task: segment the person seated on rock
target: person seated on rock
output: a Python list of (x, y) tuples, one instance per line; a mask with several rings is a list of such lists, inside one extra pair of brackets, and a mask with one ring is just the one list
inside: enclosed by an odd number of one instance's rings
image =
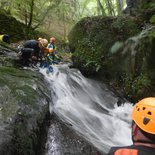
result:
[(107, 155), (155, 155), (155, 97), (149, 97), (141, 100), (135, 105), (132, 113), (132, 117), (133, 121), (132, 126), (132, 135), (133, 145), (129, 146), (119, 147), (112, 147)]
[(32, 66), (37, 65), (35, 64), (39, 61), (41, 61), (43, 53), (47, 50), (48, 41), (45, 39), (40, 39), (39, 41), (37, 40), (27, 40), (23, 45), (23, 46), (18, 47), (18, 54), (20, 57), (21, 62), (22, 66)]

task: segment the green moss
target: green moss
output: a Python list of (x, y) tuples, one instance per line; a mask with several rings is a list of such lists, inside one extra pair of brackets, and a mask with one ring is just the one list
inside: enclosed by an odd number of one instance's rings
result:
[[(25, 75), (23, 70), (21, 70), (9, 67), (1, 67), (0, 70), (0, 86), (4, 86), (6, 85), (10, 88), (11, 92), (16, 98), (19, 102), (20, 103), (26, 105), (31, 105), (33, 109), (34, 107), (36, 110), (37, 106), (37, 105), (33, 103), (35, 103), (37, 102), (38, 96), (39, 95), (37, 91), (33, 88), (33, 84), (35, 84), (35, 81), (36, 75), (34, 75), (35, 73), (29, 71), (25, 71)], [(21, 80), (22, 77), (22, 82)], [(37, 79), (36, 80), (38, 81)]]
[(150, 89), (151, 84), (151, 81), (148, 75), (146, 74), (141, 74), (139, 75), (138, 76), (133, 78), (134, 77), (130, 77), (128, 76), (124, 77), (123, 81), (124, 85), (124, 91), (126, 96), (132, 100), (132, 99), (136, 99), (137, 100), (143, 96), (148, 95), (148, 97), (150, 92), (148, 91), (146, 95), (146, 89), (147, 91), (149, 87)]
[(0, 87), (7, 85), (7, 81), (1, 77), (0, 78)]
[(2, 76), (9, 75), (15, 77), (31, 78), (35, 78), (36, 75), (34, 75), (36, 74), (30, 71), (26, 71), (22, 70), (12, 67), (0, 67), (0, 75)]
[[(18, 87), (17, 86), (14, 90), (16, 95), (17, 94), (18, 94), (17, 97), (17, 99), (21, 101), (21, 103), (24, 103), (26, 105), (31, 105), (33, 109), (34, 107), (34, 109), (38, 108), (37, 104), (33, 104), (36, 103), (38, 98), (38, 94), (31, 86), (25, 85), (24, 86)], [(19, 89), (20, 92), (23, 92), (21, 93), (17, 93)]]
[(136, 18), (128, 18), (120, 17), (116, 18), (112, 17), (108, 17), (98, 16), (99, 17), (85, 18), (81, 20), (81, 21), (77, 23), (70, 33), (69, 36), (70, 45), (74, 47), (75, 48), (75, 52), (73, 54), (73, 59), (74, 65), (80, 69), (81, 71), (92, 74), (99, 72), (105, 72), (108, 61), (107, 60), (110, 54), (110, 50), (112, 45), (117, 41), (123, 41), (129, 37), (133, 35), (138, 33), (140, 30), (138, 24), (137, 25), (138, 22)]
[(155, 15), (153, 15), (152, 17), (151, 15), (150, 22), (150, 23), (155, 24)]

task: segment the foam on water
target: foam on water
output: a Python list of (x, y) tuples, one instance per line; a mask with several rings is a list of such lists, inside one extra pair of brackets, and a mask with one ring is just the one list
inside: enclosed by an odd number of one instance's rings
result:
[(103, 152), (108, 152), (111, 146), (117, 146), (128, 145), (132, 144), (131, 139), (131, 115), (132, 105), (129, 103), (125, 103), (121, 106), (117, 106), (118, 97), (106, 87), (107, 86), (99, 82), (85, 78), (78, 70), (74, 69), (69, 69), (67, 65), (62, 65), (60, 66), (54, 66), (54, 73), (47, 74), (45, 69), (40, 69), (40, 71), (45, 77), (49, 83), (49, 86), (51, 90), (52, 99), (53, 103), (51, 103), (50, 108), (50, 113), (55, 112), (61, 120), (71, 125), (71, 127), (83, 137), (91, 143), (96, 147)]

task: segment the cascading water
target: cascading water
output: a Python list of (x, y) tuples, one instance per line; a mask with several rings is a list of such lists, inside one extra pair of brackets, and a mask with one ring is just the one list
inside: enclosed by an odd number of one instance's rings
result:
[[(131, 121), (130, 114), (131, 116), (132, 105), (128, 103), (125, 103), (121, 106), (117, 107), (118, 97), (114, 93), (109, 90), (105, 85), (97, 81), (88, 79), (83, 76), (79, 71), (75, 69), (71, 69), (66, 65), (62, 65), (58, 66), (54, 66), (54, 73), (46, 74), (46, 69), (40, 69), (40, 71), (45, 77), (48, 81), (50, 86), (53, 103), (51, 103), (50, 108), (50, 113), (54, 112), (59, 118), (68, 124), (70, 124), (72, 128), (84, 138), (91, 143), (102, 152), (107, 153), (111, 146), (115, 146), (130, 145), (131, 143)], [(54, 140), (54, 135), (53, 131), (55, 130), (52, 125), (49, 130), (49, 134), (48, 137), (51, 137), (52, 141), (47, 140), (48, 145), (51, 145), (50, 149), (54, 149), (51, 152), (58, 151), (59, 146), (58, 141)], [(56, 154), (61, 154), (60, 152)]]

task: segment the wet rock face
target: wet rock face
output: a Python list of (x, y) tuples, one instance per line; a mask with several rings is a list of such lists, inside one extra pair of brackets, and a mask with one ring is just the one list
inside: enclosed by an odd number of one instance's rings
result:
[(119, 41), (121, 42), (134, 35), (140, 32), (140, 28), (138, 24), (138, 20), (136, 18), (130, 17), (109, 17), (97, 16), (99, 17), (85, 18), (83, 19), (76, 24), (72, 30), (69, 35), (69, 39), (70, 45), (74, 50), (73, 57), (73, 61), (74, 65), (80, 69), (83, 73), (90, 74), (94, 74), (97, 72), (104, 72), (105, 76), (106, 74), (106, 66), (109, 61), (109, 52), (111, 47), (115, 42)]
[(48, 139), (46, 143), (45, 147), (42, 151), (42, 154), (51, 155), (51, 154), (70, 155), (104, 155), (104, 153), (99, 152), (99, 151), (86, 141), (79, 136), (70, 128), (69, 124), (64, 124), (54, 113), (51, 117), (49, 130), (48, 133)]
[(19, 154), (34, 154), (35, 149), (38, 144), (38, 136), (40, 131), (40, 127), (43, 122), (48, 111), (48, 105), (50, 101), (50, 91), (46, 88), (48, 88), (44, 79), (39, 72), (35, 72), (28, 70), (19, 69), (14, 67), (14, 62), (16, 58), (16, 54), (12, 51), (10, 52), (3, 48), (0, 48), (0, 54), (1, 52), (0, 59), (0, 138), (0, 154), (6, 154), (10, 155), (14, 154), (18, 155)]

